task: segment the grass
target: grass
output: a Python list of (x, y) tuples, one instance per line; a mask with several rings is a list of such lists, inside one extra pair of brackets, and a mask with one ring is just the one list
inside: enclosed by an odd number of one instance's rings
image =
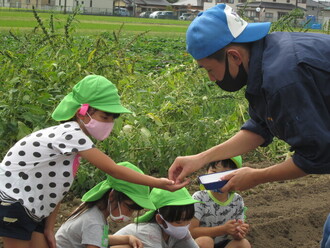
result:
[[(125, 23), (123, 30), (125, 32), (143, 32), (147, 31), (151, 34), (157, 33), (167, 36), (184, 36), (190, 21), (156, 19), (142, 18), (128, 17), (106, 16), (79, 15), (77, 18), (78, 22), (75, 23), (76, 30), (76, 34), (97, 34), (101, 32), (111, 32), (119, 29), (122, 24)], [(32, 12), (26, 12), (10, 11), (2, 9), (0, 12), (0, 32), (5, 32), (10, 30), (29, 31), (38, 25), (37, 24)], [(65, 24), (68, 15), (56, 13), (54, 13), (54, 18), (57, 28)], [(38, 12), (38, 14), (43, 20), (46, 25), (50, 17), (51, 13), (46, 13)]]

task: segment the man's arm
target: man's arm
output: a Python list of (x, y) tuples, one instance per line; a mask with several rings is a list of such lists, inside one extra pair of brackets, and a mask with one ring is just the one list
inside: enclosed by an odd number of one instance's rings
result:
[(222, 180), (229, 180), (228, 182), (221, 190), (225, 192), (236, 190), (240, 191), (249, 189), (263, 183), (293, 179), (294, 179), (308, 175), (293, 163), (292, 157), (284, 162), (265, 168), (261, 169), (255, 169), (247, 167), (243, 168), (237, 170), (232, 173), (222, 177)]
[(262, 136), (246, 130), (241, 130), (228, 140), (222, 143), (196, 155), (180, 157), (176, 158), (174, 162), (170, 167), (168, 176), (170, 180), (173, 180), (177, 183), (184, 181), (185, 177), (196, 171), (201, 168), (205, 165), (211, 162), (219, 160), (227, 159), (245, 153), (254, 149), (264, 143), (264, 140)]

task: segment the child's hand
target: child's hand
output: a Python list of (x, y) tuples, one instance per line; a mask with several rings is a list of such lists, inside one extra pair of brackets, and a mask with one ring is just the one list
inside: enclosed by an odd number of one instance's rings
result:
[(160, 182), (160, 186), (158, 188), (164, 189), (169, 191), (173, 192), (187, 185), (190, 181), (189, 179), (183, 182), (179, 183), (174, 183), (174, 181), (167, 178), (159, 178)]
[(142, 242), (139, 239), (132, 235), (129, 235), (129, 245), (134, 248), (142, 248), (144, 247)]
[(56, 244), (55, 235), (53, 230), (49, 229), (46, 228), (44, 231), (44, 235), (49, 248), (56, 248)]
[(242, 220), (238, 220), (239, 226), (237, 228), (237, 233), (234, 235), (232, 235), (234, 239), (241, 240), (239, 239), (244, 239), (246, 236), (249, 230), (249, 224), (244, 223)]
[(240, 224), (235, 220), (230, 220), (226, 222), (223, 226), (226, 233), (227, 234), (233, 236), (237, 234), (238, 232), (237, 228), (238, 228)]
[(249, 230), (249, 224), (244, 223), (242, 224), (238, 227), (239, 234), (240, 233), (245, 239), (245, 237), (247, 234)]

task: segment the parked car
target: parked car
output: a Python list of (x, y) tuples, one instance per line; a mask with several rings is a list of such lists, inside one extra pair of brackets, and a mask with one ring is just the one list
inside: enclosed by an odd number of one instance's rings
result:
[(182, 15), (178, 18), (181, 20), (191, 20), (189, 19), (192, 15), (192, 13), (185, 13), (181, 14)]
[(177, 19), (177, 16), (175, 12), (171, 11), (162, 11), (162, 12), (158, 14), (156, 18), (161, 19)]
[(147, 11), (140, 13), (139, 17), (145, 18), (149, 18), (149, 17), (151, 13), (151, 11)]
[(130, 16), (130, 15), (129, 11), (125, 8), (119, 7), (115, 7), (114, 11), (114, 15), (121, 16)]
[(161, 14), (159, 13), (163, 11), (156, 11), (152, 12), (149, 16), (149, 18), (158, 18), (158, 15)]

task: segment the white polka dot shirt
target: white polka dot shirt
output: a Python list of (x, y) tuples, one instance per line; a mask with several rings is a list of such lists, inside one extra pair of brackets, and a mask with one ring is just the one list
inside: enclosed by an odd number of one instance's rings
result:
[(41, 219), (48, 216), (54, 209), (68, 191), (74, 179), (73, 172), (73, 163), (78, 151), (82, 151), (90, 149), (94, 147), (93, 143), (90, 139), (80, 128), (77, 122), (72, 121), (37, 131), (25, 137), (17, 142), (7, 153), (0, 165), (0, 190), (9, 196), (18, 201), (34, 216)]

